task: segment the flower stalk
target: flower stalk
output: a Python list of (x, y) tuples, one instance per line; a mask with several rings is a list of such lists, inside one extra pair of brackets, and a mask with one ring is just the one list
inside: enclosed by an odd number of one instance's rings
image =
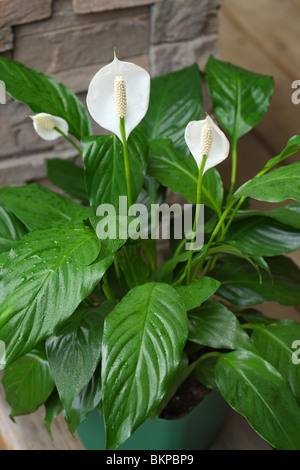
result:
[[(208, 157), (208, 154), (203, 154), (203, 157), (200, 165), (198, 177), (197, 189), (196, 206), (196, 210), (193, 225), (193, 234), (194, 234), (192, 239), (190, 248), (188, 261), (187, 266), (187, 283), (191, 282), (190, 281), (191, 273), (191, 264), (193, 252), (193, 249), (196, 237), (196, 234), (198, 223), (200, 213), (200, 209), (202, 190), (203, 178), (205, 165)], [(203, 147), (203, 143), (202, 142), (201, 147)]]
[(124, 159), (125, 171), (127, 190), (127, 197), (128, 209), (133, 203), (132, 190), (131, 177), (130, 160), (129, 156), (128, 145), (126, 137), (125, 126), (125, 119), (124, 117), (120, 117), (120, 130), (122, 138)]

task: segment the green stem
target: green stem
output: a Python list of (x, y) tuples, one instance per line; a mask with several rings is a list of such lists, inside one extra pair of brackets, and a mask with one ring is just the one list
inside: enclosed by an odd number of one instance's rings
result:
[(232, 143), (232, 164), (231, 181), (231, 185), (228, 198), (229, 197), (230, 198), (233, 193), (236, 182), (237, 166), (237, 141), (235, 138)]
[(211, 352), (203, 355), (199, 357), (196, 361), (192, 362), (184, 372), (181, 377), (180, 380), (179, 386), (184, 382), (199, 364), (206, 359), (210, 357), (218, 357), (222, 354), (216, 351), (215, 352)]
[(239, 209), (244, 202), (246, 198), (244, 197), (245, 196), (241, 197), (237, 205), (233, 211), (227, 223), (220, 239), (220, 241), (223, 241), (228, 230), (233, 221), (236, 214)]
[(174, 257), (177, 257), (180, 253), (185, 244), (186, 244), (187, 240), (185, 237), (179, 244), (174, 254)]
[(82, 150), (76, 145), (74, 141), (67, 136), (62, 130), (55, 126), (54, 129), (58, 132), (73, 146), (80, 154), (81, 156), (82, 154)]
[(236, 200), (233, 199), (229, 204), (229, 205), (223, 213), (210, 238), (210, 239), (206, 245), (204, 250), (203, 257), (201, 261), (197, 266), (194, 275), (194, 278), (203, 265), (207, 256), (209, 250), (213, 242), (219, 231), (222, 227), (223, 223), (225, 220), (234, 204), (237, 202), (237, 198)]
[(103, 282), (102, 289), (105, 296), (108, 300), (111, 300), (116, 303), (116, 300), (110, 288), (106, 275), (104, 275), (103, 280)]
[(114, 260), (114, 264), (116, 275), (118, 280), (120, 280), (121, 276), (121, 274), (119, 264), (117, 257), (117, 255), (115, 255)]
[[(196, 233), (200, 211), (202, 188), (204, 170), (207, 159), (207, 155), (203, 155), (203, 156), (199, 169), (197, 188), (196, 207), (196, 211), (194, 219), (193, 228), (193, 230), (194, 234), (196, 234)], [(193, 252), (194, 244), (196, 236), (196, 235), (194, 235), (191, 244), (189, 254), (187, 266), (187, 283), (191, 282), (190, 281), (191, 273), (191, 264)]]
[(132, 191), (131, 177), (130, 162), (128, 148), (127, 140), (126, 138), (125, 123), (124, 118), (120, 118), (120, 128), (123, 144), (123, 151), (124, 157), (125, 171), (127, 188), (128, 208), (133, 204)]

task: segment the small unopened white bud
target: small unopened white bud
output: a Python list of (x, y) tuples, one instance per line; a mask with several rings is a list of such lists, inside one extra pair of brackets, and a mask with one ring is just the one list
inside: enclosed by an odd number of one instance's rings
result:
[(117, 114), (120, 118), (124, 118), (126, 114), (127, 108), (126, 87), (124, 79), (120, 76), (116, 76), (114, 84), (115, 100), (115, 105)]
[(202, 128), (201, 133), (201, 148), (200, 150), (202, 155), (204, 155), (208, 156), (209, 152), (211, 151), (213, 140), (213, 129), (211, 125), (207, 119), (206, 121)]
[(50, 119), (48, 117), (42, 116), (37, 116), (33, 118), (36, 123), (43, 128), (47, 130), (53, 130), (55, 126), (54, 122)]

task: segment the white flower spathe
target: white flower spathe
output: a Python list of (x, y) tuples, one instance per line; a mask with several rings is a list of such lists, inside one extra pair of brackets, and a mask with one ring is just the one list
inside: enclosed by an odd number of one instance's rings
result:
[(61, 130), (64, 134), (68, 134), (69, 127), (67, 121), (60, 117), (45, 113), (40, 113), (33, 116), (29, 116), (33, 121), (33, 125), (35, 130), (39, 136), (45, 140), (50, 141), (54, 140), (62, 136), (55, 128), (55, 127)]
[(204, 172), (220, 163), (228, 157), (230, 148), (229, 141), (225, 135), (208, 115), (207, 115), (206, 119), (198, 121), (193, 121), (188, 124), (185, 131), (185, 138), (187, 145), (199, 168), (204, 154), (207, 154), (207, 160), (204, 168)]
[[(98, 71), (91, 81), (88, 89), (87, 100), (88, 110), (95, 121), (103, 128), (115, 134), (122, 140), (120, 129), (120, 118), (124, 118), (125, 131), (127, 139), (134, 128), (138, 125), (145, 115), (149, 106), (150, 88), (150, 76), (148, 72), (139, 66), (132, 63), (120, 61), (115, 57), (112, 62)], [(124, 113), (120, 112), (124, 109)]]

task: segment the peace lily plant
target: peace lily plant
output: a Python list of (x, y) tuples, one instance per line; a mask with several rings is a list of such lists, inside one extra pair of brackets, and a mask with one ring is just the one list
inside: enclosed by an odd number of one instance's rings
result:
[[(300, 336), (300, 325), (293, 321), (267, 318), (260, 311), (260, 305), (272, 301), (285, 305), (300, 305), (300, 270), (287, 255), (300, 247), (300, 162), (279, 164), (300, 150), (300, 135), (292, 137), (281, 152), (263, 164), (261, 170), (236, 189), (237, 163), (244, 158), (238, 147), (239, 139), (259, 123), (269, 107), (274, 85), (271, 77), (253, 73), (211, 57), (205, 68), (215, 118), (203, 116), (201, 76), (197, 65), (151, 80), (148, 73), (140, 67), (117, 59), (99, 71), (91, 81), (87, 97), (88, 110), (95, 121), (114, 135), (92, 135), (90, 116), (82, 103), (68, 88), (53, 79), (14, 61), (0, 57), (0, 75), (11, 97), (29, 105), (35, 131), (45, 140), (65, 138), (83, 158), (83, 167), (58, 159), (48, 161), (48, 175), (51, 182), (66, 193), (66, 197), (37, 184), (20, 187), (3, 187), (0, 191), (0, 247), (1, 251), (0, 334), (2, 379), (12, 417), (33, 412), (42, 405), (46, 406), (45, 424), (49, 432), (52, 420), (62, 411), (71, 433), (96, 407), (104, 417), (107, 449), (117, 449), (145, 421), (158, 416), (174, 394), (189, 377), (193, 376), (209, 389), (218, 391), (233, 408), (246, 417), (253, 428), (276, 449), (300, 449), (300, 368), (296, 346)], [(104, 204), (120, 209), (120, 197), (127, 196), (128, 206), (134, 203), (149, 205), (164, 203), (167, 187), (190, 203), (196, 203), (193, 221), (196, 229), (200, 204), (204, 205), (204, 246), (194, 249), (195, 233), (191, 240), (192, 249), (186, 250), (186, 239), (171, 237), (165, 263), (157, 265), (157, 241), (150, 237), (133, 239), (121, 237), (99, 239), (95, 230), (104, 217), (97, 209)], [(229, 154), (232, 161), (231, 183), (227, 191), (216, 168)], [(252, 200), (286, 204), (265, 210), (251, 210)], [(121, 220), (129, 224), (132, 216), (127, 214)]]

